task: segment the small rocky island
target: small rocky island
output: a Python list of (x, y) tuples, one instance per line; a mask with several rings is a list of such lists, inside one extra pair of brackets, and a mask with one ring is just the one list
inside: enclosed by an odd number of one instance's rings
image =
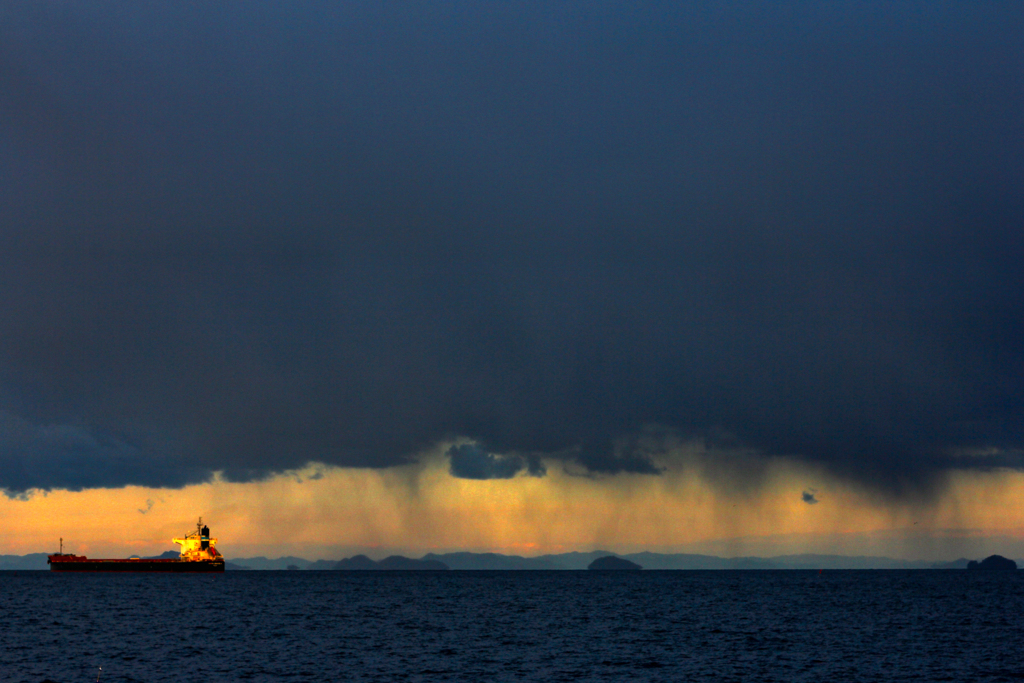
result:
[(589, 570), (626, 570), (633, 571), (644, 569), (641, 565), (632, 562), (615, 556), (605, 556), (595, 559), (588, 567)]
[(979, 562), (975, 561), (970, 561), (966, 567), (970, 570), (1017, 570), (1017, 562), (998, 555), (993, 555)]
[(400, 556), (391, 556), (377, 562), (364, 555), (358, 555), (340, 561), (334, 566), (334, 570), (345, 570), (349, 571), (358, 570), (411, 570), (432, 571), (449, 570), (448, 566), (442, 562), (435, 560), (418, 560)]

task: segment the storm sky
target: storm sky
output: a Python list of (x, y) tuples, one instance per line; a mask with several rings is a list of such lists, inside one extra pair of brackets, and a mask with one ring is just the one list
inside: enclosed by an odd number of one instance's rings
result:
[(895, 497), (927, 490), (951, 468), (1024, 467), (1024, 7), (1018, 2), (632, 2), (605, 0), (100, 2), (7, 0), (0, 9), (0, 487), (13, 495), (33, 490), (179, 486), (211, 480), (251, 481), (316, 462), (343, 467), (393, 468), (444, 441), (452, 476), (473, 479), (548, 476), (554, 467), (586, 476), (665, 473), (664, 444), (690, 440), (763, 458), (784, 456)]

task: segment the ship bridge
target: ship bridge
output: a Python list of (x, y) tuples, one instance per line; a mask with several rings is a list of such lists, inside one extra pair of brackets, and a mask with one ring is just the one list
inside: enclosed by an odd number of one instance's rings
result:
[(199, 518), (196, 531), (188, 534), (183, 538), (174, 538), (173, 543), (181, 545), (180, 558), (184, 561), (205, 561), (217, 559), (219, 554), (215, 547), (217, 539), (210, 538), (209, 527), (202, 524), (203, 519)]

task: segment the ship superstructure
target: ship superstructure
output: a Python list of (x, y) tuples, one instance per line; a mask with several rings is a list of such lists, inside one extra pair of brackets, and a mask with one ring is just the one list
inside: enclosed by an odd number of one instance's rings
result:
[(223, 572), (225, 565), (223, 556), (215, 548), (217, 539), (210, 538), (209, 526), (203, 525), (200, 517), (196, 530), (181, 538), (176, 538), (172, 541), (181, 546), (179, 558), (159, 559), (132, 558), (122, 559), (90, 559), (84, 556), (63, 553), (62, 548), (60, 552), (47, 556), (51, 571), (124, 571), (135, 572), (146, 571), (169, 572)]
[(182, 538), (174, 538), (173, 543), (181, 545), (180, 560), (188, 562), (207, 561), (215, 561), (219, 559), (223, 563), (223, 558), (219, 554), (215, 547), (217, 539), (211, 538), (209, 527), (202, 524), (202, 518), (199, 518), (196, 531), (188, 534)]

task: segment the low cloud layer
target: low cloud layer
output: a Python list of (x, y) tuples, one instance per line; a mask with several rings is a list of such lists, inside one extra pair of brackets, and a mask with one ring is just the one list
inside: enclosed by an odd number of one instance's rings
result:
[(538, 456), (524, 456), (516, 454), (500, 455), (489, 453), (476, 444), (463, 444), (449, 448), (447, 454), (450, 461), (450, 471), (453, 476), (468, 479), (510, 479), (522, 471), (531, 476), (544, 476), (547, 470)]
[(115, 13), (46, 0), (8, 2), (0, 26), (0, 175), (0, 354), (0, 489), (179, 486), (223, 472), (226, 480), (251, 480), (313, 462), (381, 468), (403, 463), (434, 444), (462, 437), (487, 445), (487, 452), (454, 450), (450, 469), (455, 476), (492, 477), (533, 467), (510, 453), (537, 453), (593, 473), (659, 473), (658, 455), (630, 443), (648, 425), (764, 454), (794, 456), (894, 494), (925, 486), (946, 468), (1018, 467), (1024, 440), (1024, 262), (1021, 135), (1024, 9), (951, 4), (910, 11), (884, 3), (778, 6), (597, 3), (389, 3), (185, 4), (127, 6)]

